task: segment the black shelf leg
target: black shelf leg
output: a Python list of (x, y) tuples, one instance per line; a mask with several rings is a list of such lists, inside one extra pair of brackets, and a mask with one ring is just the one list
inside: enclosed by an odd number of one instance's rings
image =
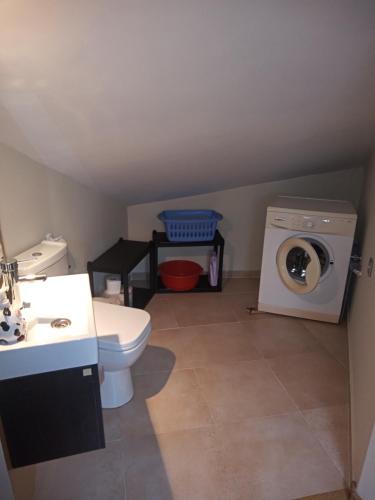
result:
[(222, 291), (222, 281), (223, 267), (224, 247), (224, 240), (222, 240), (220, 247), (219, 263), (218, 278), (218, 291)]
[(155, 294), (158, 284), (158, 249), (157, 245), (153, 242), (152, 248), (150, 252), (150, 275), (151, 287)]
[(128, 307), (129, 307), (129, 287), (128, 274), (126, 273), (122, 273), (121, 275), (121, 279), (124, 289), (124, 305)]

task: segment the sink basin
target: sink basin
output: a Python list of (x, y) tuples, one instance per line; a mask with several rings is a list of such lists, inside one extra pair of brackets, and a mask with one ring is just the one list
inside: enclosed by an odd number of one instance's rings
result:
[[(94, 364), (98, 363), (98, 351), (88, 274), (52, 277), (43, 282), (20, 283), (20, 293), (23, 301), (31, 304), (30, 308), (24, 310), (24, 314), (27, 324), (27, 334), (25, 340), (15, 344), (6, 346), (0, 345), (0, 380)], [(70, 320), (66, 322), (58, 320)]]

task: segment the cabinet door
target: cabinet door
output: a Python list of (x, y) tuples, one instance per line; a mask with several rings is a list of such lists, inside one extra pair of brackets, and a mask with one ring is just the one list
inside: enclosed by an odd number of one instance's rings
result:
[(8, 452), (13, 468), (105, 447), (99, 385), (98, 366), (94, 365), (23, 377), (0, 382), (0, 413)]

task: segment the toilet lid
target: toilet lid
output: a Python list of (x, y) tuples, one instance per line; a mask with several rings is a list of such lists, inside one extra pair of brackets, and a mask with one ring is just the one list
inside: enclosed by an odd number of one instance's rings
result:
[(150, 316), (146, 311), (138, 309), (96, 301), (94, 299), (93, 306), (99, 348), (115, 351), (122, 351), (132, 349), (142, 341), (151, 332), (151, 325)]

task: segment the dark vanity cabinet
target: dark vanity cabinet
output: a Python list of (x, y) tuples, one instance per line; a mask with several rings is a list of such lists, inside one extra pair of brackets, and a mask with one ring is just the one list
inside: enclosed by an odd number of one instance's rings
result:
[(105, 446), (99, 384), (98, 369), (97, 365), (92, 365), (0, 381), (0, 408), (3, 448), (13, 468), (98, 449)]

